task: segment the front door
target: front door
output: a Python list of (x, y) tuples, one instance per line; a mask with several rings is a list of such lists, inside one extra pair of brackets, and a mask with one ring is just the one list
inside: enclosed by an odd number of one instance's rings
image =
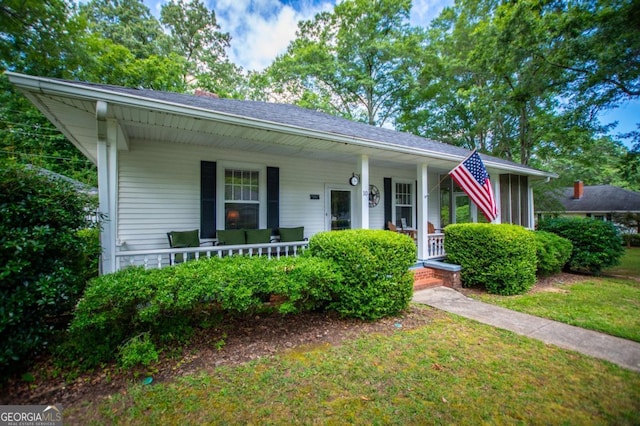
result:
[(330, 204), (326, 207), (327, 223), (327, 230), (343, 230), (352, 228), (352, 189), (328, 188), (327, 191), (327, 199)]

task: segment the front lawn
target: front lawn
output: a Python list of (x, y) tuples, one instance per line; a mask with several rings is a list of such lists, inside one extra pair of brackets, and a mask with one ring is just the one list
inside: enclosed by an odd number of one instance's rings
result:
[(466, 319), (431, 310), (434, 316), (431, 324), (414, 330), (401, 329), (390, 335), (375, 334), (349, 341), (338, 347), (322, 346), (293, 349), (279, 355), (234, 367), (220, 367), (207, 373), (149, 386), (137, 385), (101, 403), (86, 402), (88, 410), (66, 410), (66, 418), (80, 424), (356, 424), (450, 424), (473, 425), (485, 423), (510, 424), (521, 423), (544, 424), (640, 424), (640, 375), (609, 363), (571, 352)]
[(634, 280), (603, 277), (599, 278), (589, 278), (584, 281), (571, 284), (559, 285), (552, 291), (541, 291), (518, 296), (500, 296), (483, 294), (479, 297), (482, 301), (495, 304), (518, 311), (542, 317), (640, 342), (640, 282)]
[(606, 275), (613, 275), (640, 279), (640, 248), (636, 247), (627, 248), (623, 257), (622, 257), (620, 265), (606, 269), (602, 272)]
[(620, 278), (608, 276), (596, 277), (587, 277), (572, 284), (557, 284), (552, 287), (518, 296), (502, 296), (476, 293), (469, 295), (485, 302), (495, 304), (518, 311), (542, 317), (640, 342), (640, 248), (627, 250), (620, 266), (605, 270), (603, 274), (612, 274), (631, 278)]

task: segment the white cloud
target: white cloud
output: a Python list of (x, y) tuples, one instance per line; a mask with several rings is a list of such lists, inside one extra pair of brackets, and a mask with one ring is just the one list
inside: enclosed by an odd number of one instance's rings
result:
[(413, 0), (410, 20), (412, 25), (418, 25), (426, 28), (434, 18), (436, 18), (442, 11), (445, 7), (454, 5), (454, 0)]
[(209, 6), (215, 11), (217, 19), (222, 31), (229, 32), (232, 38), (231, 47), (229, 54), (230, 60), (248, 70), (261, 70), (270, 65), (277, 55), (285, 52), (288, 45), (294, 39), (299, 21), (311, 19), (316, 13), (333, 8), (333, 3), (329, 0), (316, 4), (310, 1), (296, 2), (296, 8), (277, 0), (213, 0)]
[[(343, 0), (204, 0), (208, 7), (215, 11), (217, 20), (223, 32), (228, 32), (232, 38), (229, 53), (230, 60), (248, 70), (263, 70), (280, 54), (284, 53), (290, 42), (294, 39), (299, 21), (312, 19), (317, 13), (332, 9), (334, 5)], [(453, 0), (414, 0), (411, 16), (412, 24), (426, 27), (432, 19), (438, 15), (444, 7), (453, 4)], [(159, 17), (161, 8), (169, 0), (143, 0), (154, 15)]]

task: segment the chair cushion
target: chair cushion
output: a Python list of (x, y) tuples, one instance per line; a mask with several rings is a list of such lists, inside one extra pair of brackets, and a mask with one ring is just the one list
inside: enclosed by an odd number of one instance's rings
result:
[(238, 230), (218, 230), (217, 232), (218, 244), (223, 245), (233, 245), (246, 244), (245, 230), (240, 229)]
[(253, 244), (270, 243), (272, 231), (269, 227), (268, 229), (254, 229), (246, 230), (246, 244)]
[(295, 227), (293, 228), (279, 228), (280, 240), (282, 242), (289, 242), (304, 241), (304, 227)]
[(170, 241), (172, 248), (197, 247), (200, 245), (199, 236), (199, 230), (194, 230), (192, 231), (176, 231), (170, 232), (171, 236)]

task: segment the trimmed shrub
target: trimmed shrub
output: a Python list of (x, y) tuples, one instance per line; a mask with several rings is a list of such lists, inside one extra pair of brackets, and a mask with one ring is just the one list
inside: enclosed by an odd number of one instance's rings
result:
[[(337, 268), (330, 261), (305, 256), (294, 258), (271, 259), (254, 257), (231, 256), (223, 259), (213, 258), (183, 263), (170, 268), (146, 270), (140, 267), (133, 267), (111, 274), (101, 276), (91, 281), (78, 305), (70, 327), (69, 340), (60, 355), (71, 360), (80, 359), (82, 366), (89, 367), (111, 359), (119, 351), (133, 356), (141, 346), (153, 354), (151, 342), (161, 345), (173, 341), (185, 341), (196, 327), (203, 327), (213, 324), (225, 313), (247, 315), (261, 310), (274, 309), (281, 313), (292, 313), (324, 307), (329, 301), (329, 291), (340, 278)], [(275, 308), (264, 304), (272, 294), (285, 296), (284, 302)], [(151, 340), (140, 342), (136, 336), (148, 335)]]
[(536, 239), (537, 274), (541, 276), (549, 275), (560, 272), (568, 261), (571, 255), (573, 245), (569, 240), (552, 233), (544, 231), (534, 231), (534, 235)]
[(309, 243), (309, 250), (312, 256), (328, 259), (335, 263), (342, 275), (342, 281), (332, 281), (330, 309), (335, 310), (344, 316), (372, 320), (396, 314), (406, 308), (412, 297), (413, 291), (413, 277), (408, 268), (414, 264), (416, 257), (415, 243), (408, 236), (388, 231), (378, 230), (348, 230), (319, 233), (313, 236)]
[(573, 245), (573, 250), (568, 262), (568, 268), (575, 271), (598, 274), (605, 268), (617, 265), (624, 253), (623, 241), (619, 232), (613, 223), (589, 219), (573, 218), (554, 218), (541, 221), (538, 225), (538, 230), (554, 233), (571, 241)]
[(34, 359), (34, 355), (45, 350), (57, 331), (66, 328), (70, 313), (84, 289), (88, 259), (85, 254), (92, 251), (78, 230), (87, 226), (85, 209), (91, 202), (90, 197), (76, 191), (68, 182), (44, 176), (38, 172), (10, 162), (3, 162), (0, 167), (0, 369), (6, 369), (18, 362)]
[(520, 226), (504, 224), (485, 224), (467, 223), (450, 225), (445, 228), (445, 248), (449, 262), (462, 266), (461, 276), (462, 284), (466, 287), (484, 286), (489, 293), (505, 295), (521, 294), (529, 290), (536, 281), (536, 245), (533, 233)]

